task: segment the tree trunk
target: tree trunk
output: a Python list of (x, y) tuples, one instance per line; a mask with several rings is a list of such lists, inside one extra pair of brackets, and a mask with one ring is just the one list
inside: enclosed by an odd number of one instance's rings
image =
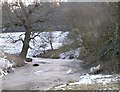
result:
[(31, 31), (29, 30), (27, 31), (26, 29), (25, 36), (23, 44), (22, 50), (20, 54), (20, 55), (22, 58), (26, 58), (27, 52), (28, 52), (30, 39)]
[(119, 61), (120, 64), (120, 2), (118, 2), (118, 52), (119, 50), (118, 55), (119, 59), (118, 57)]
[(118, 47), (119, 53), (120, 56), (120, 2), (118, 2), (118, 41), (119, 45), (118, 43), (119, 47), (118, 45), (119, 49)]
[(51, 50), (53, 50), (53, 47), (51, 39), (50, 42)]

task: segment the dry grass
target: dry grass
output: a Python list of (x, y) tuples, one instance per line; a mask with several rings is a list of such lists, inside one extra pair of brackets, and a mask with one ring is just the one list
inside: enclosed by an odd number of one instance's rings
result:
[(55, 87), (49, 90), (120, 90), (120, 84), (118, 83), (109, 83), (104, 85), (99, 83), (100, 84), (96, 83), (94, 84), (77, 84), (71, 85), (67, 85), (63, 87), (58, 88), (57, 86), (57, 88)]
[(78, 47), (72, 44), (67, 44), (69, 45), (65, 45), (59, 48), (60, 49), (50, 50), (45, 53), (46, 54), (38, 55), (39, 58), (39, 56), (45, 58), (55, 58), (53, 59), (61, 58), (59, 56), (60, 54), (71, 50), (71, 48), (75, 49), (73, 48), (78, 48)]

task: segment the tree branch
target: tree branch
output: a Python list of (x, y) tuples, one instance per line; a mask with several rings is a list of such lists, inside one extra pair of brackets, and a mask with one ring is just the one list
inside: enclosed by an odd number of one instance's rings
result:
[(24, 42), (22, 38), (21, 39), (20, 36), (24, 35), (22, 33), (19, 37), (19, 39), (16, 39), (16, 40), (12, 37), (9, 35), (8, 36), (9, 39), (12, 40), (12, 43), (15, 43), (19, 41), (22, 41), (22, 44)]

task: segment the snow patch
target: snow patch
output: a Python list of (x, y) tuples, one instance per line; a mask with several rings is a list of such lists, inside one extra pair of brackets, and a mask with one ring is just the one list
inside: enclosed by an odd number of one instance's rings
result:
[(87, 84), (100, 83), (104, 84), (112, 82), (118, 82), (119, 79), (120, 81), (120, 75), (115, 74), (117, 75), (104, 75), (100, 74), (96, 75), (91, 75), (87, 74), (85, 75), (81, 75), (79, 79), (79, 82), (76, 83), (81, 84)]
[(62, 53), (59, 55), (60, 59), (70, 59), (77, 58), (78, 57), (80, 52), (80, 48), (76, 48), (78, 49), (73, 50), (63, 53)]
[[(65, 90), (65, 87), (68, 85), (72, 86), (73, 85), (81, 85), (81, 84), (85, 85), (89, 84), (102, 83), (100, 84), (106, 85), (108, 83), (118, 83), (119, 80), (120, 82), (120, 75), (119, 74), (107, 75), (98, 74), (98, 75), (82, 74), (84, 75), (81, 75), (78, 82), (71, 83), (63, 85), (61, 85), (54, 88), (56, 89), (60, 89)], [(105, 89), (104, 88), (104, 90), (105, 90)], [(107, 88), (107, 90), (108, 90), (108, 89)]]
[[(66, 84), (62, 85), (61, 85), (57, 87), (54, 88), (57, 89), (67, 86), (66, 85)], [(64, 88), (61, 90), (66, 90)]]
[(73, 69), (69, 69), (67, 72), (67, 74), (70, 74), (72, 70)]
[(34, 72), (36, 75), (40, 75), (41, 72), (43, 72), (43, 70)]
[(8, 74), (7, 70), (8, 71), (9, 69), (13, 69), (12, 68), (14, 64), (15, 63), (12, 63), (3, 57), (4, 58), (0, 57), (0, 77), (4, 77), (3, 76)]

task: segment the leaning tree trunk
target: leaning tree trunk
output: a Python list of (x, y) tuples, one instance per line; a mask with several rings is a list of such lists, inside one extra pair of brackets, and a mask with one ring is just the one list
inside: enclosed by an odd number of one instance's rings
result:
[(24, 38), (22, 50), (20, 54), (20, 55), (22, 58), (26, 58), (27, 52), (28, 52), (30, 39), (31, 31), (29, 29), (28, 31), (26, 30), (25, 34), (25, 38)]

